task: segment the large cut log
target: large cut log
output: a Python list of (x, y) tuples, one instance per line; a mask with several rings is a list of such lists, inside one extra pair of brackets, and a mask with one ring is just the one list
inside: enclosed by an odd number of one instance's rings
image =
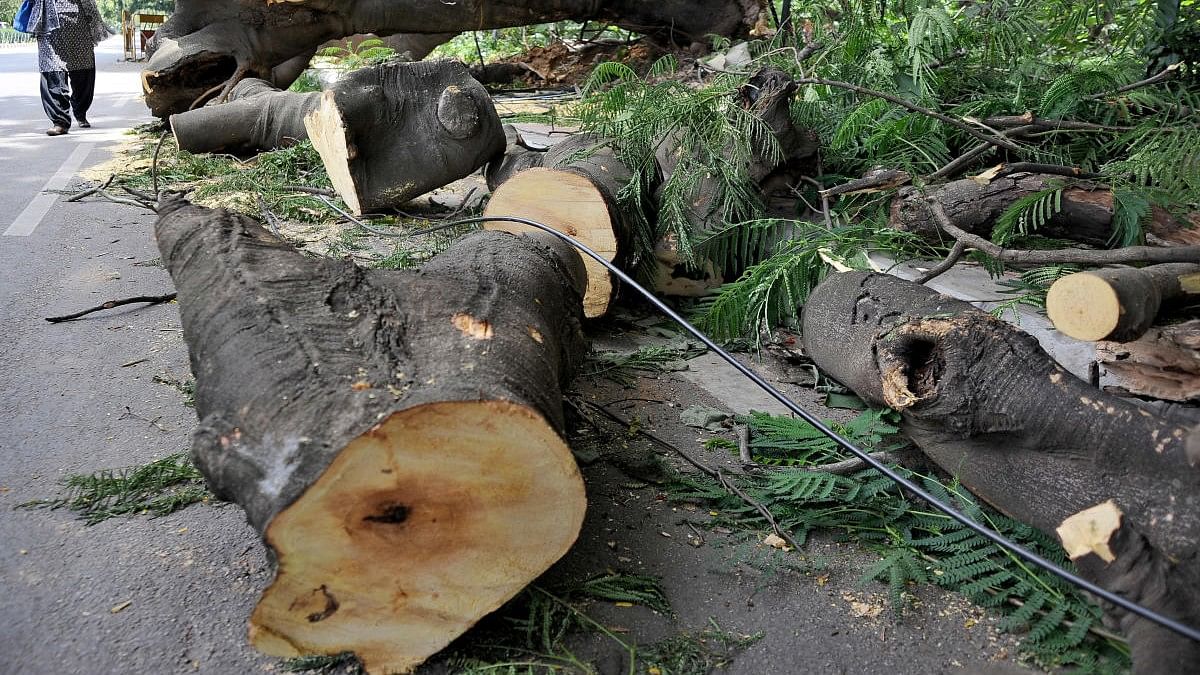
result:
[[(925, 198), (939, 202), (954, 224), (968, 233), (990, 239), (997, 218), (1018, 199), (1058, 186), (1062, 186), (1061, 210), (1038, 229), (1038, 233), (1048, 237), (1072, 240), (1099, 247), (1110, 247), (1113, 242), (1113, 194), (1107, 186), (1056, 175), (1018, 172), (989, 178), (977, 177), (958, 180), (923, 190), (912, 187), (901, 188), (891, 205), (890, 226), (898, 230), (917, 233), (934, 242), (944, 238)], [(1162, 245), (1194, 245), (1199, 231), (1191, 223), (1178, 221), (1163, 208), (1153, 207), (1146, 227), (1147, 243)]]
[[(294, 0), (286, 2), (264, 2), (260, 0), (178, 0), (174, 13), (158, 32), (157, 47), (143, 72), (143, 89), (152, 114), (161, 117), (185, 110), (200, 96), (227, 81), (247, 76), (269, 79), (275, 67), (314, 50), (327, 41), (365, 32), (383, 36), (399, 33), (447, 33), (525, 25), (571, 19), (595, 19), (684, 44), (707, 40), (709, 35), (732, 37), (746, 34), (766, 20), (765, 0), (661, 0), (653, 3), (640, 0), (541, 0), (521, 3), (462, 0), (455, 2), (418, 2), (414, 0)], [(285, 70), (294, 77), (295, 67)]]
[(251, 617), (251, 640), (260, 650), (276, 655), (356, 653), (370, 673), (404, 672), (426, 659), (524, 587), (567, 551), (578, 533), (585, 507), (584, 489), (571, 452), (563, 440), (562, 386), (584, 354), (580, 309), (584, 274), (573, 250), (550, 237), (482, 231), (466, 237), (416, 271), (363, 270), (350, 262), (306, 256), (278, 240), (248, 217), (168, 198), (161, 204), (156, 232), (164, 263), (175, 283), (196, 386), (197, 429), (191, 453), (215, 494), (240, 504), (270, 550), (277, 570)]
[[(1078, 381), (1048, 357), (1033, 337), (961, 301), (942, 296), (922, 286), (886, 275), (852, 272), (832, 275), (814, 290), (803, 311), (804, 347), (819, 367), (869, 401), (901, 411), (904, 430), (921, 450), (975, 493), (1000, 510), (1059, 538), (1080, 572), (1103, 587), (1192, 626), (1200, 626), (1200, 455), (1196, 434)], [(1137, 673), (1190, 673), (1200, 661), (1200, 645), (1128, 612), (1113, 612), (1130, 641)]]
[(303, 120), (310, 139), (320, 155), (336, 191), (355, 214), (394, 207), (428, 191), (468, 175), (504, 150), (505, 137), (498, 116), (487, 93), (460, 62), (446, 61), (409, 63), (394, 60), (348, 73), (320, 95), (319, 103)]
[(1152, 329), (1136, 340), (1129, 342), (1097, 342), (1096, 353), (1100, 365), (1115, 382), (1114, 390), (1121, 393), (1179, 402), (1200, 401), (1200, 319)]
[(308, 138), (303, 119), (318, 107), (321, 101), (320, 92), (300, 93), (281, 91), (269, 82), (252, 77), (238, 83), (231, 91), (228, 102), (176, 114), (170, 117), (170, 125), (179, 149), (194, 153), (217, 153), (250, 154), (288, 146)]
[(1200, 297), (1200, 264), (1174, 263), (1154, 265), (1143, 268), (1124, 267), (1095, 270), (1068, 275), (1055, 281), (1048, 292), (1046, 300), (1047, 315), (1058, 331), (1081, 340), (1109, 340), (1119, 342), (1136, 340), (1152, 326), (1162, 307), (1186, 299)]
[[(484, 212), (485, 216), (517, 216), (543, 223), (576, 238), (609, 261), (624, 264), (629, 252), (636, 214), (629, 211), (642, 209), (639, 204), (629, 208), (618, 201), (618, 193), (633, 177), (631, 170), (617, 158), (612, 148), (605, 140), (590, 134), (576, 134), (540, 153), (522, 147), (515, 130), (509, 130), (511, 152), (489, 169), (488, 180), (494, 191)], [(585, 258), (589, 286), (584, 299), (584, 314), (590, 318), (603, 316), (607, 311), (615, 289), (608, 270), (591, 258)], [(517, 223), (487, 222), (485, 228), (514, 232), (525, 232), (535, 228)]]

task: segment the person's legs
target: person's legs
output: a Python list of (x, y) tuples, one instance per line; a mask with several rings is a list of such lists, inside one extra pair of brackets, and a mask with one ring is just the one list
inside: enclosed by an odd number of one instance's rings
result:
[(68, 74), (64, 71), (41, 72), (41, 83), (40, 87), (42, 104), (45, 112), (54, 126), (46, 133), (52, 135), (59, 135), (66, 132), (71, 124), (70, 107), (71, 99), (68, 88)]
[(87, 113), (93, 101), (96, 72), (94, 68), (75, 70), (70, 71), (71, 105), (74, 115), (80, 126), (85, 128), (91, 126), (87, 119)]

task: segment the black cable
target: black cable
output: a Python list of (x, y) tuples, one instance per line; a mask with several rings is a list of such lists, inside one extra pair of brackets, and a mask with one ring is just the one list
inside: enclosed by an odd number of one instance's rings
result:
[(633, 280), (630, 276), (579, 241), (542, 223), (525, 218), (510, 216), (480, 216), (459, 220), (439, 226), (437, 230), (465, 224), (500, 221), (524, 224), (555, 236), (598, 262), (644, 297), (659, 310), (681, 326), (767, 393), (840, 446), (896, 483), (969, 529), (1042, 569), (1109, 602), (1192, 640), (1200, 642), (1200, 631), (1122, 597), (1056, 565), (1052, 562), (1013, 542), (996, 532), (977, 523), (951, 506), (942, 502), (911, 480), (899, 474), (827, 426), (818, 418), (802, 408), (748, 367), (744, 365), (657, 297)]

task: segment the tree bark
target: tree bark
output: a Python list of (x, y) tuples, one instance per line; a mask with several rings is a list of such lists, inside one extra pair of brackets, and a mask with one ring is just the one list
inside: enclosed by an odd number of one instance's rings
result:
[(461, 63), (450, 61), (409, 63), (392, 61), (348, 73), (322, 94), (316, 108), (303, 119), (305, 127), (328, 172), (335, 189), (354, 213), (395, 207), (423, 193), (468, 175), (504, 150), (504, 136), (498, 116), (488, 94)]
[(1058, 331), (1081, 340), (1126, 342), (1138, 339), (1151, 327), (1163, 306), (1188, 298), (1200, 298), (1200, 264), (1176, 263), (1154, 265), (1142, 268), (1125, 267), (1094, 270), (1065, 276), (1054, 282), (1047, 294), (1046, 303), (1047, 314)]
[[(971, 234), (990, 239), (996, 219), (1018, 199), (1058, 185), (1064, 186), (1061, 211), (1039, 228), (1038, 233), (1049, 237), (1067, 239), (1103, 248), (1111, 247), (1113, 200), (1111, 191), (1104, 186), (1054, 175), (1019, 172), (992, 178), (966, 178), (925, 190), (927, 196), (941, 204), (954, 224)], [(900, 190), (891, 205), (890, 226), (898, 230), (916, 233), (933, 242), (943, 238), (928, 205), (918, 189), (909, 187)], [(1147, 228), (1147, 242), (1162, 245), (1190, 245), (1196, 243), (1191, 224), (1178, 222), (1163, 209), (1154, 206)]]
[(308, 138), (303, 119), (320, 105), (321, 96), (320, 92), (298, 93), (281, 91), (266, 80), (250, 78), (241, 81), (231, 91), (228, 102), (176, 114), (170, 117), (171, 128), (180, 149), (194, 153), (215, 153), (250, 154), (288, 146)]
[[(1188, 448), (1190, 430), (1158, 418), (1125, 401), (1095, 390), (1071, 376), (1046, 355), (1034, 338), (966, 303), (941, 296), (921, 286), (885, 275), (852, 272), (833, 275), (814, 290), (803, 311), (804, 344), (816, 365), (869, 401), (901, 411), (905, 433), (933, 460), (993, 506), (1048, 533), (1056, 533), (1081, 573), (1104, 587), (1193, 626), (1200, 625), (1200, 473), (1200, 448)], [(1118, 611), (1115, 616), (1131, 643), (1137, 673), (1190, 673), (1200, 658), (1200, 645), (1134, 615)]]
[(199, 95), (238, 73), (268, 79), (272, 69), (330, 40), (365, 32), (383, 36), (399, 33), (447, 33), (534, 24), (569, 19), (596, 19), (685, 44), (705, 40), (709, 34), (734, 37), (745, 34), (758, 25), (767, 12), (764, 0), (663, 0), (651, 3), (634, 0), (544, 0), (526, 3), (500, 3), (472, 0), (453, 2), (415, 2), (411, 0), (359, 0), (355, 2), (316, 0), (265, 3), (258, 0), (179, 0), (176, 10), (162, 28), (155, 51), (142, 74), (148, 108), (159, 118), (186, 109)]
[(363, 270), (350, 262), (304, 256), (245, 216), (164, 198), (155, 235), (176, 287), (196, 385), (197, 428), (191, 453), (216, 495), (240, 504), (272, 553), (277, 572), (251, 617), (251, 642), (275, 656), (355, 652), (370, 673), (404, 672), (418, 664), (519, 591), (568, 550), (578, 532), (586, 503), (582, 481), (562, 434), (561, 387), (585, 354), (579, 314), (584, 272), (576, 253), (553, 238), (486, 232), (469, 235), (417, 271)]
[(1099, 363), (1117, 381), (1118, 393), (1129, 394), (1179, 402), (1200, 401), (1200, 319), (1153, 329), (1132, 342), (1100, 342), (1095, 346)]

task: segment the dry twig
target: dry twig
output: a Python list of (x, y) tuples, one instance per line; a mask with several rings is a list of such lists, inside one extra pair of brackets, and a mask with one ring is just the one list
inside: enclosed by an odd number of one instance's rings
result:
[(173, 292), (159, 296), (141, 296), (109, 301), (97, 306), (67, 315), (52, 317), (46, 317), (45, 320), (52, 323), (56, 323), (74, 320), (89, 314), (129, 304), (140, 303), (145, 303), (149, 306), (169, 302), (176, 299), (177, 293)]

